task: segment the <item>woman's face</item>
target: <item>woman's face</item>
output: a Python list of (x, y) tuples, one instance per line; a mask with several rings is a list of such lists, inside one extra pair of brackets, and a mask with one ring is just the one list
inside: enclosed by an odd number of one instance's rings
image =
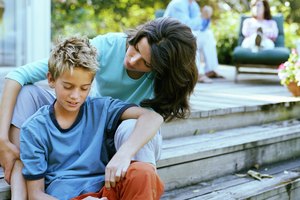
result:
[(258, 18), (264, 18), (264, 6), (262, 1), (257, 1), (256, 4), (254, 4), (252, 8), (252, 12), (253, 16), (256, 16)]
[(151, 59), (151, 51), (150, 46), (148, 42), (146, 37), (143, 37), (135, 46), (129, 45), (125, 56), (124, 63), (125, 68), (130, 71), (141, 72), (149, 72), (151, 71), (151, 67), (150, 63)]

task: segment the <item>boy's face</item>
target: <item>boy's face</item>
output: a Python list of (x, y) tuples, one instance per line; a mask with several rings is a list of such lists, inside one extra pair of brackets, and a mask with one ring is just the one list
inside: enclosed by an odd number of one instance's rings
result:
[(48, 82), (51, 88), (54, 88), (55, 90), (57, 100), (55, 104), (55, 112), (73, 112), (78, 113), (80, 107), (84, 102), (90, 90), (94, 75), (83, 68), (75, 67), (72, 74), (68, 70), (62, 74), (55, 80), (52, 77), (50, 73), (48, 73)]

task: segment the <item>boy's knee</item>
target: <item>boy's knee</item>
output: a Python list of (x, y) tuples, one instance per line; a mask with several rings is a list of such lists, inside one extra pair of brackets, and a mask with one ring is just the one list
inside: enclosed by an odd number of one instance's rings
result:
[(131, 188), (131, 191), (135, 199), (143, 199), (145, 196), (149, 199), (154, 199), (152, 200), (160, 199), (160, 197), (163, 193), (164, 189), (164, 185), (157, 173), (155, 168), (152, 164), (141, 162), (133, 162), (130, 166), (127, 173), (126, 177), (127, 181), (126, 182), (130, 184), (126, 185)]
[(130, 174), (130, 178), (140, 179), (144, 180), (148, 177), (149, 178), (153, 177), (156, 178), (158, 176), (156, 172), (155, 166), (152, 165), (152, 164), (141, 162), (132, 162), (130, 165), (127, 173), (128, 173), (129, 176)]

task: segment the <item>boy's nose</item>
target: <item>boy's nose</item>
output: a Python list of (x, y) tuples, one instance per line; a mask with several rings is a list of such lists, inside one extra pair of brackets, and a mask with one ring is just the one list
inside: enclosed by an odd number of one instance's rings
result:
[(79, 98), (80, 94), (78, 89), (74, 89), (76, 90), (73, 90), (70, 96), (72, 99), (76, 99)]

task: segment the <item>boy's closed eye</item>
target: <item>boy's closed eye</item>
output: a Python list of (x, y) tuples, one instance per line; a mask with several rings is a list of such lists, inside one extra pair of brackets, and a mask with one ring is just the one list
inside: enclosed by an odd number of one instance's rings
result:
[(81, 90), (85, 91), (89, 90), (90, 86), (83, 86), (85, 87), (81, 87)]
[[(69, 90), (73, 89), (76, 87), (73, 85), (69, 84), (65, 84), (63, 85), (64, 89)], [(80, 90), (85, 91), (89, 90), (91, 86), (90, 83), (89, 85), (85, 85), (81, 87), (80, 86)]]

